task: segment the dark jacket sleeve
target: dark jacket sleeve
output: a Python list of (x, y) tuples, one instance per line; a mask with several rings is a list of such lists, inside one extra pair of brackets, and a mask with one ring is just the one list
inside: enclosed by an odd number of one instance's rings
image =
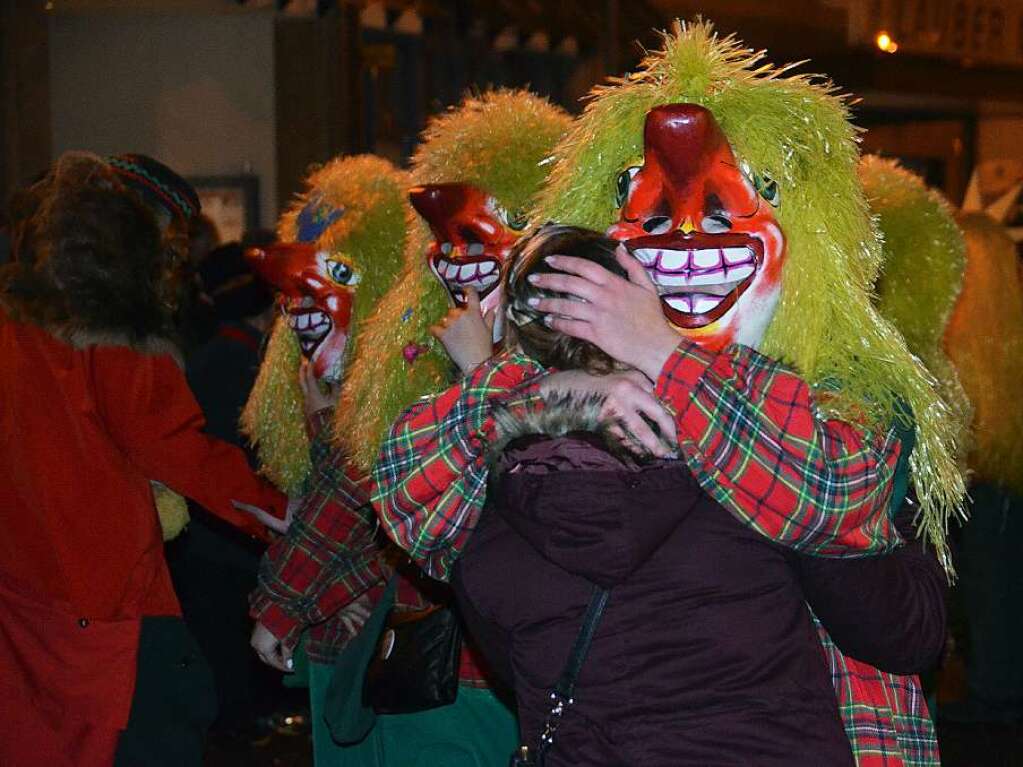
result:
[(583, 469), (568, 467), (548, 457), (541, 462), (519, 464), (519, 472), (505, 474), (499, 481), (496, 507), (502, 517), (544, 557), (565, 570), (609, 589), (624, 580), (651, 555), (685, 517), (687, 510), (678, 503), (678, 497), (694, 498), (697, 494), (680, 492), (679, 486), (695, 482), (680, 461), (672, 465), (661, 464), (642, 469), (610, 468), (591, 465)]
[(807, 601), (843, 653), (888, 672), (899, 674), (916, 674), (932, 669), (939, 661), (946, 639), (945, 575), (933, 551), (921, 540), (917, 539), (911, 523), (912, 508), (907, 505), (896, 515), (896, 526), (908, 542), (890, 554), (853, 559), (832, 559), (797, 555), (797, 567)]

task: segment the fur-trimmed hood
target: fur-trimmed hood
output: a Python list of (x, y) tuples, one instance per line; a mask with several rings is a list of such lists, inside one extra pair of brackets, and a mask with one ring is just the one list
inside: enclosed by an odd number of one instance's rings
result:
[(602, 395), (590, 394), (581, 396), (570, 393), (555, 392), (544, 397), (542, 408), (534, 410), (499, 408), (495, 411), (496, 437), (488, 449), (488, 460), (493, 471), (499, 474), (507, 467), (508, 461), (504, 460), (508, 447), (520, 440), (534, 437), (538, 441), (572, 437), (590, 444), (593, 450), (608, 453), (622, 469), (635, 469), (638, 465), (649, 463), (649, 458), (637, 456), (625, 449), (611, 433), (613, 422), (602, 416), (605, 399)]

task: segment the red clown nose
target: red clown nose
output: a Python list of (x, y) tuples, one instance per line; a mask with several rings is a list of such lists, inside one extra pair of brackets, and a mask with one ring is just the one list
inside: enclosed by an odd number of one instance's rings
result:
[(470, 184), (447, 183), (418, 186), (410, 190), (409, 199), (414, 208), (430, 227), (434, 240), (427, 248), (426, 259), (456, 304), (464, 305), (466, 291), (472, 287), (484, 302), (489, 295), (499, 299), (498, 285), (508, 252), (518, 238), (518, 233), (509, 230), (499, 216), (497, 206), (486, 191)]
[[(308, 272), (316, 263), (316, 248), (313, 244), (297, 243), (278, 243), (262, 248), (249, 248), (245, 254), (246, 260), (261, 278), (277, 290), (285, 293), (300, 290), (299, 283), (304, 282), (311, 276)], [(314, 281), (322, 282), (322, 279), (313, 276)]]
[(667, 183), (674, 188), (677, 196), (683, 199), (694, 194), (702, 194), (702, 182), (717, 163), (724, 161), (734, 164), (734, 157), (727, 139), (710, 111), (696, 104), (682, 103), (657, 107), (649, 112), (645, 123), (644, 138), (647, 162), (653, 157), (655, 163), (660, 169)]
[(484, 242), (493, 239), (497, 230), (487, 208), (488, 195), (479, 188), (465, 184), (450, 183), (425, 185), (413, 188), (409, 193), (410, 202), (418, 213), (428, 224), (438, 242), (448, 242), (455, 246)]

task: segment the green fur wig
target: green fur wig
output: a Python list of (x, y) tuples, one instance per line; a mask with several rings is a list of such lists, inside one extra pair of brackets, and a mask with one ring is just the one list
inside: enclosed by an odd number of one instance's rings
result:
[[(426, 264), (425, 251), (432, 236), (424, 223), (418, 221), (409, 238), (407, 264), (398, 282), (367, 322), (365, 333), (338, 408), (338, 439), (347, 444), (357, 465), (366, 470), (373, 466), (379, 445), (396, 417), (418, 397), (444, 387), (452, 378), (452, 367), (441, 345), (429, 334), (429, 328), (441, 320), (448, 310), (448, 295)], [(523, 91), (498, 90), (471, 99), (432, 120), (425, 131), (422, 144), (413, 159), (412, 174), (416, 183), (468, 183), (486, 190), (508, 211), (526, 211), (546, 178), (549, 153), (571, 123), (568, 115), (545, 100)]]
[(970, 467), (978, 480), (1000, 485), (1023, 496), (1023, 408), (1018, 395), (1023, 375), (1023, 289), (1018, 272), (1015, 245), (1004, 227), (981, 211), (961, 215), (959, 222), (965, 234), (967, 259), (963, 288), (945, 335), (945, 348), (975, 409), (973, 442), (969, 458)]
[[(335, 159), (312, 173), (306, 181), (306, 191), (297, 197), (281, 218), (277, 231), (281, 241), (290, 242), (296, 240), (298, 215), (310, 200), (318, 197), (334, 208), (344, 208), (345, 214), (325, 229), (316, 241), (317, 248), (333, 253), (345, 252), (361, 276), (354, 305), (353, 332), (345, 352), (349, 361), (363, 343), (361, 330), (364, 321), (400, 273), (413, 213), (405, 198), (410, 181), (407, 175), (382, 158), (367, 155)], [(302, 394), (297, 380), (302, 357), (297, 339), (285, 320), (277, 319), (254, 388), (242, 414), (242, 430), (257, 447), (263, 473), (288, 494), (301, 494), (310, 471), (309, 444), (304, 425)]]
[(940, 391), (960, 432), (958, 443), (963, 458), (968, 446), (972, 407), (955, 370), (943, 348), (944, 333), (961, 290), (966, 261), (964, 236), (956, 223), (954, 210), (938, 192), (928, 189), (921, 178), (901, 167), (896, 161), (866, 155), (860, 161), (859, 172), (866, 196), (883, 238), (883, 265), (875, 287), (877, 308), (903, 335), (910, 350), (919, 357), (936, 379)]
[(869, 294), (881, 261), (881, 243), (857, 174), (857, 137), (844, 101), (829, 83), (774, 67), (732, 37), (719, 38), (708, 23), (676, 24), (661, 50), (648, 56), (636, 73), (595, 89), (584, 112), (555, 151), (556, 165), (530, 218), (604, 230), (617, 219), (615, 181), (624, 169), (642, 162), (644, 121), (648, 110), (659, 105), (686, 102), (702, 105), (712, 113), (730, 141), (737, 159), (778, 182), (782, 203), (776, 214), (788, 244), (780, 303), (761, 346), (761, 351), (794, 367), (815, 386), (831, 388), (840, 383), (841, 393), (827, 398), (826, 414), (865, 422), (878, 430), (898, 419), (906, 421), (908, 405), (916, 422), (917, 440), (911, 461), (923, 529), (948, 564), (945, 530), (949, 517), (962, 513), (964, 482), (956, 460), (957, 420), (937, 393), (931, 376), (907, 348), (900, 334), (875, 310)]

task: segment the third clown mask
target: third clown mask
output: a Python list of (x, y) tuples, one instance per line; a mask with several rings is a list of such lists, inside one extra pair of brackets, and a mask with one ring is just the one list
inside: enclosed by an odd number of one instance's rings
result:
[(624, 169), (616, 179), (616, 202), (620, 207), (619, 220), (608, 229), (609, 236), (625, 242), (629, 251), (640, 261), (657, 287), (665, 316), (682, 334), (715, 351), (735, 342), (757, 347), (771, 320), (781, 292), (781, 273), (785, 255), (785, 238), (773, 212), (779, 201), (777, 184), (739, 164), (727, 139), (710, 110), (695, 104), (681, 103), (655, 107), (646, 116), (643, 136), (644, 156), (642, 164)]

